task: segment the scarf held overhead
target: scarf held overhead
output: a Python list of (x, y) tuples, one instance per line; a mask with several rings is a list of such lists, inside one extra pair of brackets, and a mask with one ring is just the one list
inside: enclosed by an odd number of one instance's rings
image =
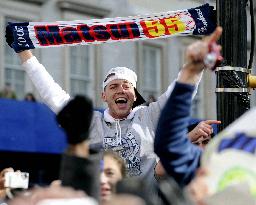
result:
[(206, 35), (212, 32), (216, 26), (216, 22), (214, 14), (213, 7), (206, 4), (199, 7), (191, 9), (158, 13), (150, 15), (145, 15), (130, 17), (123, 17), (99, 19), (67, 21), (41, 22), (9, 23), (13, 37), (13, 46), (22, 50), (44, 47), (53, 47), (65, 45), (81, 45), (107, 43), (150, 39), (161, 38), (166, 38), (175, 35)]

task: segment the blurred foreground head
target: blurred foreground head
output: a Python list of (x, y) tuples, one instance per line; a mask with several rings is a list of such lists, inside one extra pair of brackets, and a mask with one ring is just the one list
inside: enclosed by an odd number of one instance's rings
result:
[(60, 125), (65, 131), (67, 136), (67, 140), (69, 144), (76, 144), (80, 143), (88, 138), (89, 134), (89, 130), (93, 113), (93, 108), (91, 100), (89, 98), (82, 96), (76, 96), (75, 98), (68, 102), (66, 106), (57, 114), (57, 121)]
[(51, 186), (53, 187), (41, 188), (35, 188), (29, 191), (22, 193), (18, 196), (8, 202), (9, 205), (97, 205), (97, 202), (92, 198), (87, 196), (81, 191), (77, 191), (71, 188), (64, 187), (58, 186)]
[(135, 195), (127, 194), (119, 194), (114, 196), (105, 204), (108, 205), (121, 205), (119, 204), (126, 205), (146, 205), (145, 201), (142, 198)]
[(204, 179), (208, 189), (209, 194), (211, 198), (207, 200), (207, 205), (216, 204), (220, 205), (232, 203), (232, 205), (236, 204), (243, 205), (256, 204), (256, 162), (255, 164), (256, 156), (256, 129), (255, 125), (256, 117), (256, 108), (253, 108), (230, 125), (213, 139), (206, 148), (203, 154), (202, 159), (201, 166), (207, 169), (208, 172)]

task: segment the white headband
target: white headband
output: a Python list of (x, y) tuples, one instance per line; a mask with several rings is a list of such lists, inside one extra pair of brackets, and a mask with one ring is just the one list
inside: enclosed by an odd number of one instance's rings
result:
[(110, 82), (117, 79), (121, 79), (129, 81), (133, 86), (135, 88), (136, 88), (137, 76), (135, 72), (130, 69), (126, 67), (114, 67), (116, 68), (111, 68), (108, 72), (105, 78), (104, 77), (103, 86), (103, 91), (109, 82)]

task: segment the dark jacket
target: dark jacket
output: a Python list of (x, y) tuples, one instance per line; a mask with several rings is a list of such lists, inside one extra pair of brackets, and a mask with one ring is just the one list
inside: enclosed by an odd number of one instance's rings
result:
[(168, 174), (174, 178), (181, 187), (187, 185), (193, 178), (195, 174), (196, 170), (199, 166), (201, 153), (202, 153), (201, 149), (191, 143), (187, 135), (187, 129), (189, 121), (191, 105), (192, 101), (192, 95), (195, 87), (187, 84), (176, 82), (174, 89), (161, 113), (156, 132), (154, 147), (155, 152), (159, 157), (164, 167)]
[(62, 185), (65, 186), (69, 186), (75, 188), (73, 189), (81, 190), (85, 191), (86, 194), (94, 198), (99, 201), (100, 195), (100, 162), (102, 159), (102, 154), (98, 153), (90, 153), (89, 157), (87, 159), (69, 155), (65, 154), (63, 154), (62, 159), (60, 170), (60, 180), (62, 181)]

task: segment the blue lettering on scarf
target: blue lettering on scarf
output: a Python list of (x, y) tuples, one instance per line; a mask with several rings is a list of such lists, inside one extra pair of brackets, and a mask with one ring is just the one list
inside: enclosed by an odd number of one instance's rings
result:
[(256, 146), (256, 138), (254, 137), (249, 136), (245, 133), (236, 133), (234, 138), (226, 138), (221, 141), (218, 147), (218, 152), (221, 152), (226, 150), (227, 149), (234, 149), (244, 151), (250, 153), (255, 154)]

